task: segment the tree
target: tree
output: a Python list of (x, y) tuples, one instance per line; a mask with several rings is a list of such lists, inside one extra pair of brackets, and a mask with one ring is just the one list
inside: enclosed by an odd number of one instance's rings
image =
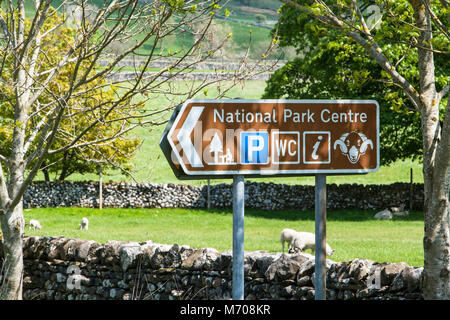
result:
[[(140, 144), (140, 139), (132, 138), (127, 135), (121, 135), (110, 140), (107, 144), (94, 146), (88, 145), (84, 147), (69, 149), (48, 157), (42, 164), (41, 169), (44, 173), (46, 181), (50, 181), (50, 173), (54, 174), (56, 179), (64, 180), (73, 173), (93, 173), (98, 171), (97, 165), (101, 164), (104, 169), (122, 168), (124, 173), (132, 168), (129, 162), (132, 158)], [(64, 146), (67, 132), (78, 131), (77, 127), (85, 126), (86, 117), (84, 113), (76, 112), (77, 104), (81, 103), (83, 107), (92, 109), (97, 102), (102, 100), (113, 99), (114, 89), (108, 86), (102, 87), (107, 83), (102, 77), (93, 81), (89, 91), (76, 91), (77, 99), (68, 102), (69, 106), (74, 112), (69, 116), (64, 116), (61, 121), (60, 128), (55, 136), (53, 148), (59, 148)], [(11, 148), (13, 132), (14, 114), (13, 104), (3, 102), (0, 106), (0, 114), (4, 115), (0, 119), (0, 154), (6, 155)], [(64, 37), (75, 29), (62, 25), (59, 32), (41, 44), (41, 50), (47, 53), (47, 65), (54, 65), (60, 60), (65, 49), (64, 45)], [(70, 82), (70, 76), (73, 71), (74, 64), (68, 64), (66, 68), (67, 72), (61, 72), (56, 75), (49, 86), (53, 90), (43, 92), (36, 101), (36, 105), (44, 106), (52, 100), (51, 95), (57, 94), (56, 89)], [(97, 137), (111, 135), (107, 133), (120, 130), (120, 122), (112, 122), (108, 125), (100, 123), (95, 130), (91, 130), (86, 133), (84, 139), (91, 141)], [(3, 80), (0, 84), (0, 101), (6, 101), (11, 95), (13, 73), (4, 73)], [(64, 16), (55, 14), (46, 21), (42, 28), (42, 33), (59, 24), (64, 24)], [(38, 113), (32, 120), (32, 125), (27, 128), (26, 135), (30, 135), (35, 126), (43, 120)], [(125, 111), (127, 105), (123, 103), (110, 114), (110, 119), (120, 118), (119, 109)], [(13, 60), (9, 59), (4, 62), (4, 70), (14, 70)], [(31, 143), (29, 152), (35, 152), (36, 144)], [(80, 70), (82, 73), (87, 64), (80, 64)]]
[(266, 16), (262, 14), (255, 14), (255, 16), (254, 16), (258, 24), (259, 23), (261, 24), (266, 22)]
[[(318, 27), (313, 18), (306, 16), (298, 16), (296, 10), (290, 7), (283, 7), (275, 30), (279, 33), (281, 47), (295, 47), (298, 53), (297, 57), (272, 74), (267, 84), (263, 98), (286, 98), (290, 99), (313, 98), (332, 99), (359, 98), (375, 99), (380, 103), (381, 113), (380, 143), (381, 162), (384, 166), (398, 159), (418, 159), (423, 154), (420, 124), (420, 117), (407, 98), (397, 86), (385, 82), (382, 68), (374, 61), (364, 55), (364, 49), (349, 38), (338, 37), (337, 31)], [(389, 50), (396, 61), (402, 59), (403, 63), (398, 66), (404, 72), (408, 72), (411, 78), (418, 79), (418, 73), (415, 55), (402, 56), (405, 44), (382, 43), (382, 50)], [(440, 58), (439, 64), (436, 65), (438, 82), (443, 82), (450, 69), (450, 60)], [(378, 30), (379, 33), (386, 30)]]
[[(8, 124), (11, 144), (10, 149), (0, 155), (0, 218), (3, 235), (4, 267), (3, 284), (0, 289), (0, 299), (21, 299), (23, 266), (22, 241), (24, 226), (22, 199), (24, 193), (45, 161), (71, 150), (88, 150), (103, 159), (108, 158), (104, 146), (112, 147), (111, 142), (140, 126), (146, 127), (166, 123), (166, 113), (175, 107), (183, 100), (193, 97), (211, 83), (219, 80), (201, 80), (182, 85), (176, 83), (177, 76), (206, 60), (222, 46), (223, 42), (205, 54), (198, 48), (202, 38), (179, 50), (159, 49), (161, 41), (170, 36), (187, 36), (189, 25), (212, 20), (216, 11), (220, 9), (218, 1), (170, 0), (141, 1), (137, 0), (113, 0), (95, 1), (99, 8), (93, 13), (85, 0), (70, 2), (78, 7), (76, 18), (69, 29), (65, 26), (66, 18), (59, 20), (58, 11), (52, 8), (52, 4), (63, 6), (69, 2), (47, 0), (19, 1), (0, 1), (0, 82), (4, 82), (0, 103), (2, 109), (12, 112), (8, 117), (2, 116), (2, 131)], [(234, 74), (234, 82), (228, 85), (222, 84), (221, 97), (238, 81), (244, 79), (255, 70), (243, 65), (241, 72)], [(116, 77), (123, 69), (125, 60), (134, 61), (140, 58), (131, 78)], [(168, 67), (154, 72), (148, 72), (154, 60), (170, 59), (171, 63)], [(152, 105), (155, 93), (172, 97), (166, 106)], [(117, 41), (127, 45), (114, 55), (106, 55), (108, 46)], [(59, 49), (44, 45), (53, 38), (58, 38)], [(57, 50), (59, 59), (52, 59), (53, 50)], [(58, 76), (64, 76), (68, 81), (58, 82)]]
[[(232, 29), (230, 25), (226, 23), (214, 21), (211, 23), (207, 29), (206, 34), (204, 32), (205, 27), (208, 23), (208, 21), (198, 24), (192, 25), (193, 34), (196, 41), (202, 38), (201, 44), (201, 48), (203, 52), (207, 52), (213, 48), (217, 47), (219, 43), (223, 42), (223, 39), (227, 38), (231, 38), (232, 34)], [(221, 49), (215, 52), (213, 58), (222, 58), (226, 57), (229, 58), (230, 52), (235, 50), (234, 45), (231, 41), (227, 41), (221, 48)]]
[[(450, 5), (447, 0), (435, 1), (428, 0), (380, 1), (370, 2), (378, 6), (380, 15), (375, 17), (364, 15), (361, 2), (355, 0), (331, 1), (301, 1), (281, 0), (285, 5), (295, 9), (298, 14), (313, 18), (317, 27), (335, 31), (337, 36), (351, 40), (364, 50), (365, 55), (381, 67), (384, 81), (398, 87), (421, 118), (424, 186), (424, 218), (425, 222), (424, 251), (423, 291), (425, 299), (450, 299), (450, 254), (449, 209), (450, 117), (449, 80), (447, 67), (443, 79), (438, 76), (443, 69), (435, 66), (444, 59), (448, 59), (450, 38), (449, 30), (450, 18)], [(417, 69), (417, 77), (411, 74), (403, 66), (406, 58), (413, 58)], [(391, 47), (403, 43), (402, 55), (393, 54)], [(440, 123), (441, 112), (445, 113)], [(380, 23), (368, 23), (375, 21)]]

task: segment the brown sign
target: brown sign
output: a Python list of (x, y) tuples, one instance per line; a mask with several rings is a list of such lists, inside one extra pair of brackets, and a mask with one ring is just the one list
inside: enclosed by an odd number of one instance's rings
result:
[(333, 174), (353, 174), (373, 172), (379, 169), (379, 107), (377, 101), (365, 100), (188, 100), (182, 106), (167, 134), (167, 138), (172, 150), (172, 160), (176, 167), (180, 165), (186, 175), (219, 176), (242, 174), (255, 175), (278, 175), (283, 174), (294, 175), (322, 173)]

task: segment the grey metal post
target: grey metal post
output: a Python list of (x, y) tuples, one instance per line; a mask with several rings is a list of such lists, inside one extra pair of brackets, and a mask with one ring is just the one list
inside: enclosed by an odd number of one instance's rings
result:
[(241, 175), (237, 175), (233, 177), (233, 271), (232, 294), (232, 300), (244, 300), (244, 209), (245, 205), (244, 194), (244, 177)]
[(410, 193), (409, 210), (412, 211), (413, 209), (413, 203), (414, 199), (413, 194), (413, 168), (410, 168)]
[(315, 300), (326, 300), (326, 175), (322, 174), (317, 174), (315, 177)]
[(209, 210), (211, 206), (210, 199), (210, 179), (207, 179), (207, 209)]
[(102, 210), (103, 202), (103, 187), (102, 170), (102, 166), (99, 166), (99, 209)]

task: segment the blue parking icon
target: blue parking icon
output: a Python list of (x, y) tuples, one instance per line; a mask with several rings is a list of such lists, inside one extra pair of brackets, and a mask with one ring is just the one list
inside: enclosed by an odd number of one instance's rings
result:
[(245, 131), (240, 133), (240, 160), (241, 164), (265, 164), (269, 163), (269, 133), (267, 132)]

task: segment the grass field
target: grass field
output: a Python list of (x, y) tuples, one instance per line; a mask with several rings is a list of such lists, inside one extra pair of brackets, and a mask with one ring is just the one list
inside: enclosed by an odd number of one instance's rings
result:
[[(26, 231), (26, 235), (66, 236), (93, 240), (103, 243), (109, 240), (136, 241), (152, 240), (159, 243), (187, 245), (198, 248), (211, 247), (224, 251), (232, 249), (232, 216), (230, 210), (148, 209), (106, 209), (102, 210), (78, 208), (48, 208), (44, 209), (33, 209), (24, 213), (28, 222), (30, 218), (39, 219), (44, 227), (41, 231)], [(413, 212), (410, 217), (391, 221), (373, 221), (374, 211), (328, 211), (327, 234), (328, 242), (336, 251), (332, 258), (336, 261), (343, 261), (358, 258), (367, 258), (379, 262), (398, 262), (403, 261), (414, 266), (423, 266), (423, 217), (421, 212)], [(270, 252), (281, 251), (279, 236), (281, 229), (288, 227), (298, 230), (314, 232), (314, 212), (282, 211), (266, 211), (246, 210), (245, 231), (245, 251), (266, 250)], [(133, 175), (140, 182), (180, 183), (173, 174), (159, 147), (159, 142), (164, 126), (149, 128), (140, 128), (133, 133), (144, 140), (141, 148), (133, 161), (136, 169)], [(414, 169), (414, 182), (424, 182), (420, 162), (400, 161), (388, 167), (381, 167), (378, 172), (365, 175), (327, 177), (327, 183), (387, 184), (397, 182), (409, 182), (409, 169)], [(265, 87), (265, 81), (249, 81), (235, 87), (228, 94), (228, 98), (240, 97), (248, 99), (259, 99)], [(314, 177), (276, 178), (251, 179), (257, 181), (293, 184), (314, 184)], [(104, 181), (132, 180), (114, 171), (104, 175)], [(69, 180), (98, 180), (97, 174), (71, 175)], [(90, 231), (79, 231), (77, 227), (84, 215), (90, 219)], [(155, 97), (150, 108), (157, 108), (165, 104), (164, 97)], [(214, 98), (216, 88), (210, 88), (207, 95), (202, 94), (198, 98)], [(196, 185), (205, 184), (204, 180), (183, 182)], [(229, 180), (215, 180), (211, 183), (232, 182)], [(171, 112), (167, 112), (164, 117), (169, 118)]]
[[(84, 208), (47, 208), (43, 209), (30, 209), (25, 212), (26, 222), (31, 218), (40, 220), (43, 230), (30, 231), (26, 230), (26, 235), (37, 235), (73, 237), (94, 240), (102, 244), (108, 240), (131, 241), (142, 241), (151, 240), (158, 243), (187, 245), (198, 248), (211, 247), (221, 251), (232, 250), (232, 215), (230, 210), (154, 209), (105, 209), (101, 210)], [(335, 261), (343, 261), (359, 258), (366, 258), (379, 262), (405, 262), (413, 266), (423, 266), (423, 216), (421, 212), (414, 212), (404, 218), (395, 218), (391, 221), (383, 221), (373, 220), (374, 211), (328, 211), (327, 216), (327, 241), (337, 252), (330, 258)], [(314, 232), (314, 213), (310, 211), (305, 212), (293, 211), (261, 211), (248, 209), (245, 213), (245, 251), (265, 250), (272, 252), (282, 251), (279, 239), (281, 230), (287, 227), (303, 231)], [(89, 230), (78, 231), (78, 226), (83, 216), (89, 217)]]
[[(136, 155), (130, 162), (134, 165), (133, 178), (122, 175), (120, 170), (111, 171), (103, 173), (104, 181), (130, 181), (134, 179), (139, 182), (174, 183), (179, 182), (172, 172), (159, 147), (159, 140), (166, 125), (136, 129), (130, 134), (143, 140), (142, 145)], [(409, 182), (410, 167), (414, 169), (414, 182), (423, 182), (421, 163), (409, 161), (400, 161), (388, 167), (382, 167), (377, 173), (365, 175), (328, 177), (326, 182), (339, 184), (346, 183), (371, 184), (387, 184), (397, 182)], [(252, 42), (252, 53), (258, 52), (270, 42), (270, 30), (250, 26), (246, 24), (220, 20), (218, 24), (227, 25), (233, 32), (233, 45), (226, 51), (234, 51), (230, 54), (241, 56), (246, 49), (251, 32)], [(255, 22), (255, 15), (259, 9), (269, 9), (276, 10), (282, 4), (274, 0), (250, 1), (240, 1), (234, 0), (228, 3), (228, 8), (236, 15)], [(237, 85), (227, 94), (227, 98), (259, 99), (262, 95), (266, 86), (265, 81), (246, 81)], [(314, 177), (276, 178), (267, 177), (260, 179), (251, 179), (255, 181), (295, 184), (314, 184)], [(167, 46), (174, 50), (178, 50), (189, 45), (193, 40), (192, 36), (174, 36), (168, 40)], [(150, 110), (157, 110), (163, 108), (167, 103), (167, 96), (154, 94), (146, 107)], [(76, 174), (69, 176), (68, 180), (78, 181), (83, 180), (98, 180), (97, 174)], [(211, 86), (206, 94), (200, 93), (197, 98), (210, 99), (217, 97), (218, 90), (215, 86)], [(175, 81), (173, 85), (185, 90), (188, 84), (181, 81)], [(164, 113), (158, 121), (169, 120), (172, 111)], [(205, 180), (189, 181), (190, 184), (199, 185), (207, 184)], [(26, 2), (28, 14), (32, 14), (34, 10), (30, 3)], [(143, 50), (144, 55), (152, 49), (149, 43)], [(248, 7), (241, 11), (243, 4), (252, 6), (254, 10), (248, 11)], [(94, 0), (90, 3), (100, 6), (104, 1)], [(57, 0), (52, 4), (58, 8), (62, 0)], [(43, 180), (43, 174), (39, 173), (35, 180)], [(216, 180), (211, 183), (230, 182), (222, 180)], [(272, 19), (277, 16), (274, 11), (274, 16), (266, 17)], [(55, 175), (51, 175), (51, 179), (55, 179)], [(181, 96), (180, 102), (184, 101)]]
[[(180, 183), (173, 173), (159, 146), (159, 140), (166, 125), (160, 125), (147, 128), (138, 128), (132, 132), (132, 136), (139, 137), (143, 142), (135, 157), (130, 161), (134, 166), (133, 177), (139, 182), (172, 183)], [(327, 183), (331, 183), (342, 184), (347, 183), (370, 184), (388, 184), (398, 182), (409, 182), (410, 178), (410, 168), (413, 168), (414, 182), (419, 183), (423, 183), (422, 167), (420, 163), (408, 160), (404, 161), (399, 161), (389, 166), (382, 166), (378, 172), (365, 175), (341, 176), (327, 176)], [(229, 91), (226, 97), (229, 99), (238, 97), (246, 99), (259, 99), (264, 91), (266, 85), (265, 81), (254, 80), (256, 81), (248, 81), (238, 84)], [(305, 184), (310, 185), (314, 184), (314, 177), (302, 177), (276, 178), (266, 177), (251, 180), (255, 181), (294, 184)], [(132, 178), (122, 175), (119, 170), (107, 172), (103, 174), (104, 181), (132, 181)], [(167, 101), (164, 96), (155, 96), (148, 105), (149, 109), (155, 110), (166, 105)], [(94, 173), (90, 174), (73, 174), (67, 179), (77, 181), (98, 180), (98, 175)], [(213, 99), (217, 93), (217, 88), (212, 86), (208, 90), (207, 95), (200, 93), (196, 98), (203, 99)], [(183, 183), (187, 183), (195, 185), (202, 185), (206, 184), (206, 180), (191, 180)], [(173, 111), (167, 111), (160, 120), (167, 120)], [(213, 180), (211, 184), (220, 183), (230, 183), (230, 180)], [(35, 180), (43, 180), (43, 176), (41, 172)], [(182, 89), (186, 84), (180, 81), (178, 84)], [(51, 179), (55, 178), (51, 174)]]
[[(243, 57), (248, 45), (250, 45), (250, 59), (259, 59), (264, 48), (268, 47), (272, 39), (270, 34), (271, 30), (254, 26), (247, 25), (250, 23), (257, 22), (255, 15), (257, 15), (257, 8), (252, 6), (258, 5), (258, 1), (250, 7), (241, 8), (242, 3), (236, 2), (224, 7), (220, 10), (219, 14), (224, 15), (226, 7), (231, 13), (229, 17), (242, 22), (228, 21), (217, 19), (213, 20), (219, 26), (219, 30), (223, 29), (230, 30), (233, 34), (231, 41), (231, 45), (227, 47), (227, 53), (228, 58), (232, 58)], [(181, 52), (190, 47), (194, 42), (193, 30), (181, 34), (166, 36), (163, 41), (160, 47), (156, 48), (155, 53), (157, 54), (161, 52), (161, 47), (165, 50), (170, 49), (172, 52), (177, 51)], [(153, 49), (153, 38), (151, 38), (136, 52), (140, 55), (147, 56)], [(61, 14), (66, 12), (68, 2), (63, 0), (53, 0), (52, 6), (58, 9)], [(26, 1), (25, 3), (26, 17), (31, 20), (35, 12), (34, 5), (31, 1)], [(101, 0), (92, 0), (87, 2), (98, 8), (102, 7), (105, 1)], [(269, 0), (269, 4), (275, 11), (281, 4), (273, 0)], [(267, 16), (267, 20), (277, 20), (278, 15), (274, 12)], [(133, 40), (139, 41), (143, 38), (143, 34), (134, 36)], [(221, 33), (216, 36), (221, 39), (227, 37)], [(279, 56), (279, 53), (270, 56), (274, 57)], [(67, 5), (61, 6), (64, 2)], [(249, 8), (252, 12), (248, 12)]]
[[(194, 247), (212, 247), (222, 251), (230, 250), (232, 246), (232, 215), (230, 210), (150, 209), (106, 209), (102, 210), (81, 208), (45, 208), (26, 210), (25, 215), (27, 222), (31, 218), (40, 220), (44, 230), (32, 231), (26, 230), (26, 235), (66, 236), (93, 240), (103, 243), (109, 240), (138, 241), (152, 240), (161, 243), (187, 245)], [(327, 234), (328, 242), (336, 251), (332, 258), (335, 262), (359, 258), (367, 258), (379, 262), (394, 262), (403, 261), (415, 266), (423, 266), (423, 217), (421, 212), (413, 212), (408, 218), (396, 218), (392, 221), (373, 221), (374, 211), (328, 211)], [(299, 230), (314, 232), (314, 213), (294, 211), (268, 211), (246, 210), (245, 231), (245, 251), (266, 250), (270, 252), (276, 252), (281, 250), (279, 239), (280, 230), (287, 227)], [(132, 161), (135, 167), (133, 176), (139, 182), (180, 183), (173, 174), (159, 147), (159, 141), (165, 125), (149, 128), (139, 128), (131, 134), (144, 140), (142, 146)], [(388, 167), (381, 167), (378, 172), (366, 175), (327, 177), (327, 183), (387, 184), (397, 182), (409, 182), (410, 167), (414, 169), (414, 182), (423, 182), (421, 163), (409, 161), (400, 161)], [(270, 41), (270, 30), (252, 27), (245, 23), (223, 22), (222, 20), (217, 23), (225, 25), (232, 29), (233, 37), (232, 55), (240, 54), (246, 49), (251, 29), (252, 35), (252, 53), (259, 57), (257, 53)], [(265, 81), (247, 81), (233, 88), (226, 98), (260, 99), (266, 85)], [(294, 184), (314, 184), (314, 177), (273, 178), (267, 177), (259, 179), (249, 179), (255, 181)], [(192, 37), (167, 38), (165, 45), (175, 50), (188, 46), (192, 41)], [(104, 173), (103, 181), (132, 181), (131, 177), (125, 177), (117, 171)], [(155, 96), (147, 107), (154, 110), (163, 107), (167, 101), (164, 96)], [(74, 174), (68, 180), (98, 180), (97, 174)], [(78, 231), (78, 225), (84, 215), (90, 219), (90, 231)], [(215, 98), (218, 89), (210, 87), (207, 94), (201, 93), (197, 98), (208, 99)], [(236, 11), (240, 19), (254, 20), (238, 10), (242, 2), (232, 1), (236, 6)], [(274, 5), (272, 0), (258, 1), (261, 8), (267, 7), (266, 3)], [(205, 180), (184, 182), (196, 185), (205, 184)], [(165, 112), (163, 120), (167, 120), (172, 112)], [(213, 183), (232, 182), (229, 180), (214, 180)], [(143, 48), (142, 54), (152, 48), (148, 45)], [(43, 175), (39, 174), (36, 180), (43, 180)], [(184, 86), (181, 80), (177, 85)], [(27, 8), (30, 13), (34, 9)]]

